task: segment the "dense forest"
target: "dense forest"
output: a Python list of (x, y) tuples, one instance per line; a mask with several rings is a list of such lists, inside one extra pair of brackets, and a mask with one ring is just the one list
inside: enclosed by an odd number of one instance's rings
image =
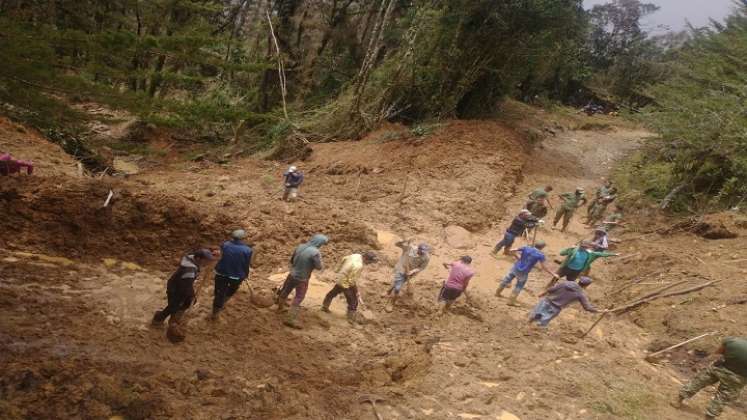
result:
[(703, 194), (731, 206), (745, 196), (745, 56), (747, 45), (744, 6), (735, 6), (735, 14), (726, 23), (691, 29), (689, 33), (653, 37), (642, 28), (641, 19), (658, 7), (636, 0), (615, 0), (587, 11), (579, 0), (11, 0), (0, 0), (0, 49), (4, 60), (0, 72), (0, 100), (5, 114), (45, 130), (85, 137), (85, 118), (78, 104), (93, 102), (131, 113), (146, 123), (182, 131), (192, 140), (220, 143), (239, 142), (256, 151), (293, 136), (312, 141), (357, 137), (386, 120), (409, 124), (445, 118), (471, 118), (491, 116), (507, 96), (535, 104), (558, 103), (580, 106), (592, 101), (619, 108), (646, 121), (663, 136), (638, 163), (647, 194), (663, 197), (673, 191), (689, 201)]

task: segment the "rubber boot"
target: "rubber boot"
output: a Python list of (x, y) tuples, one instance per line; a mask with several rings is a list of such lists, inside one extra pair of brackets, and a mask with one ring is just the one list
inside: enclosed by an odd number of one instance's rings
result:
[(386, 303), (385, 310), (386, 312), (390, 313), (394, 310), (394, 306), (396, 302), (397, 298), (397, 294), (392, 294), (389, 298), (388, 302)]
[(302, 329), (302, 327), (298, 324), (297, 319), (299, 315), (300, 307), (293, 305), (291, 305), (289, 309), (287, 318), (283, 323), (287, 326), (296, 329)]
[(352, 325), (356, 325), (358, 322), (358, 315), (357, 311), (347, 311), (347, 318), (348, 322)]
[(279, 294), (277, 297), (276, 295), (277, 312), (281, 312), (285, 311), (287, 307), (287, 303), (285, 298), (282, 298)]
[(324, 312), (329, 313), (331, 312), (328, 306), (327, 306), (323, 304), (321, 307), (321, 310)]
[(221, 321), (221, 317), (220, 315), (222, 311), (221, 309), (213, 308), (212, 312), (211, 317), (210, 316), (211, 321), (216, 322), (216, 323)]
[(507, 304), (508, 306), (512, 306), (514, 307), (519, 306), (517, 302), (518, 293), (514, 293), (516, 292), (512, 293)]
[(502, 294), (505, 289), (505, 287), (503, 286), (499, 286), (496, 291), (495, 294), (496, 297), (502, 297)]
[(158, 310), (160, 311), (156, 311), (152, 319), (151, 324), (152, 327), (158, 327), (162, 326), (164, 321), (166, 317), (163, 315), (163, 311)]
[(178, 311), (171, 316), (169, 320), (169, 324), (166, 335), (169, 340), (174, 343), (180, 342), (185, 339), (185, 333), (184, 333), (181, 321), (185, 311)]

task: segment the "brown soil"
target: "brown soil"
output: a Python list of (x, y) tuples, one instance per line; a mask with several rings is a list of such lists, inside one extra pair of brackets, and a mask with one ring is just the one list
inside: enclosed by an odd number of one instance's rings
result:
[[(595, 264), (591, 299), (602, 308), (622, 303), (661, 284), (688, 276), (694, 285), (707, 278), (724, 279), (718, 286), (694, 294), (655, 302), (632, 313), (603, 321), (586, 340), (576, 337), (596, 319), (576, 309), (565, 310), (546, 335), (527, 330), (524, 319), (548, 275), (534, 273), (516, 309), (491, 294), (512, 262), (487, 255), (530, 189), (551, 182), (560, 193), (580, 185), (592, 190), (618, 157), (635, 147), (645, 133), (624, 129), (608, 131), (569, 131), (547, 140), (536, 152), (526, 153), (529, 141), (499, 122), (454, 121), (421, 138), (400, 127), (386, 127), (360, 141), (313, 145), (310, 157), (299, 165), (307, 176), (300, 202), (289, 204), (279, 201), (281, 164), (249, 158), (220, 165), (207, 162), (172, 163), (123, 179), (78, 179), (71, 161), (58, 149), (8, 123), (0, 124), (3, 147), (22, 158), (52, 156), (61, 163), (41, 162), (36, 176), (0, 179), (0, 200), (4, 213), (0, 226), (6, 234), (0, 240), (0, 397), (0, 418), (34, 418), (353, 419), (375, 419), (371, 405), (359, 401), (363, 395), (382, 397), (377, 406), (384, 418), (441, 419), (609, 419), (700, 418), (708, 392), (693, 401), (691, 410), (677, 411), (667, 404), (694, 367), (702, 365), (716, 340), (703, 340), (653, 365), (643, 360), (645, 354), (701, 332), (739, 333), (744, 306), (736, 304), (714, 311), (710, 308), (746, 293), (739, 239), (708, 241), (689, 232), (658, 234), (664, 221), (648, 217), (619, 232), (621, 253), (642, 255), (623, 262), (605, 261)], [(186, 341), (172, 345), (163, 330), (147, 327), (153, 312), (164, 305), (165, 279), (184, 251), (199, 246), (216, 246), (238, 225), (248, 230), (257, 254), (251, 282), (255, 297), (243, 288), (229, 304), (221, 324), (209, 320), (213, 276), (205, 269), (197, 306), (189, 311)], [(331, 315), (317, 310), (332, 281), (332, 272), (313, 277), (301, 317), (305, 330), (283, 328), (282, 317), (266, 307), (269, 291), (283, 280), (290, 251), (317, 231), (331, 236), (330, 245), (322, 250), (329, 266), (351, 251), (379, 248), (383, 262), (368, 269), (362, 282), (364, 326), (349, 328), (342, 301), (334, 301)], [(393, 242), (407, 236), (432, 243), (435, 250), (430, 267), (413, 282), (413, 291), (392, 314), (384, 312), (384, 297), (398, 253)], [(476, 306), (459, 301), (451, 314), (437, 319), (435, 297), (446, 273), (440, 263), (471, 254), (478, 273), (472, 284)], [(566, 235), (545, 227), (541, 232), (551, 258), (589, 233), (577, 220)], [(652, 278), (611, 296), (624, 282), (647, 275)], [(743, 418), (743, 407), (727, 410), (724, 419)], [(109, 209), (100, 209), (110, 189), (117, 193)], [(741, 233), (738, 221), (728, 227)]]

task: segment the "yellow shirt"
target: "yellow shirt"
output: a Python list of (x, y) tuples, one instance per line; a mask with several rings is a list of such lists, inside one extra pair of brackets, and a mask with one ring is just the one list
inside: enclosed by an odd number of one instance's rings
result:
[(363, 259), (361, 254), (352, 254), (343, 258), (337, 270), (338, 276), (337, 284), (344, 288), (348, 288), (355, 286), (362, 272), (363, 266)]

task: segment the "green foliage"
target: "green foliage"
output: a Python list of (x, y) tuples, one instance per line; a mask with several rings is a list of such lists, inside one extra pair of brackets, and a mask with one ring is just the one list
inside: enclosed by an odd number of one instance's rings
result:
[(675, 53), (668, 64), (669, 78), (653, 87), (648, 92), (656, 101), (656, 105), (647, 108), (642, 115), (642, 120), (662, 136), (662, 141), (652, 145), (650, 152), (640, 159), (641, 166), (660, 166), (670, 173), (654, 196), (660, 197), (663, 192), (683, 183), (679, 198), (689, 202), (700, 202), (712, 198), (714, 204), (733, 206), (741, 202), (747, 194), (747, 116), (745, 110), (747, 99), (747, 8), (742, 6), (723, 28), (698, 32), (687, 45)]
[(641, 28), (641, 19), (658, 10), (658, 6), (636, 0), (614, 0), (606, 4), (594, 6), (590, 12), (590, 27), (587, 62), (594, 73), (588, 85), (596, 94), (604, 98), (623, 102), (635, 106), (645, 105), (649, 101), (643, 93), (645, 88), (659, 79), (658, 63), (665, 49)]
[(585, 36), (585, 17), (581, 1), (563, 1), (533, 0), (518, 2), (468, 0), (459, 2), (418, 2), (401, 24), (414, 28), (411, 48), (401, 48), (396, 54), (392, 54), (377, 70), (371, 80), (376, 92), (384, 92), (381, 102), (403, 109), (400, 116), (410, 120), (438, 117), (485, 115), (505, 95), (531, 95), (547, 84), (561, 86), (575, 76), (573, 68)]
[(216, 30), (216, 18), (223, 10), (224, 2), (216, 0), (194, 1), (156, 0), (152, 1), (41, 0), (29, 3), (5, 2), (0, 10), (0, 43), (4, 64), (0, 69), (0, 98), (10, 113), (41, 128), (63, 127), (78, 132), (84, 119), (69, 106), (72, 100), (94, 101), (132, 112), (146, 121), (192, 130), (196, 133), (223, 132), (246, 117), (254, 107), (257, 94), (251, 88), (238, 93), (234, 81), (244, 83), (247, 77), (264, 71), (267, 67), (263, 61), (257, 62), (235, 55), (227, 59), (229, 42), (224, 34)]

